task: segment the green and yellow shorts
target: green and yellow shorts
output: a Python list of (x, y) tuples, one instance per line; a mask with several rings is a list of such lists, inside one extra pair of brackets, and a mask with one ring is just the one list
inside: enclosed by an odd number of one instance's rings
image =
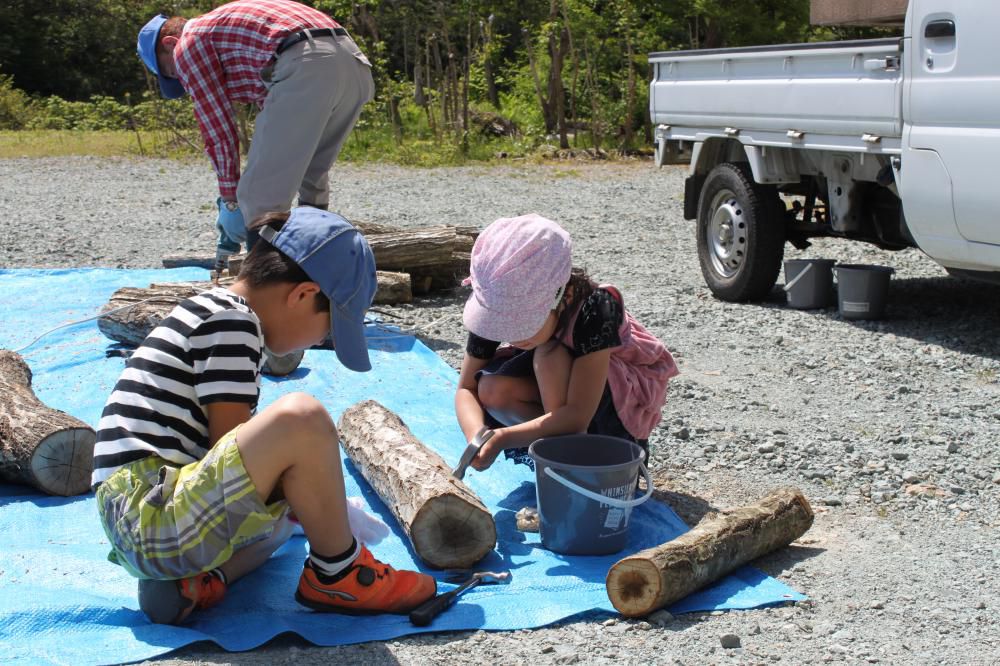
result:
[(137, 578), (168, 579), (186, 578), (222, 565), (238, 550), (270, 536), (276, 525), (289, 511), (285, 501), (266, 504), (260, 497), (244, 466), (236, 441), (238, 427), (219, 440), (202, 460), (179, 468), (156, 456), (139, 460), (118, 470), (97, 488), (96, 497), (103, 525), (113, 550), (109, 557)]

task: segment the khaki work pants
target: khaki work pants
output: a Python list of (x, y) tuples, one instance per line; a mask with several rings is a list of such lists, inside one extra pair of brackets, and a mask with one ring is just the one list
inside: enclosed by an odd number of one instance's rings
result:
[(246, 168), (238, 184), (237, 198), (247, 225), (264, 213), (288, 211), (297, 191), (301, 203), (329, 205), (329, 171), (359, 116), (363, 105), (373, 98), (374, 84), (367, 61), (350, 36), (310, 38), (290, 47), (262, 72), (268, 91), (262, 111), (257, 117)]

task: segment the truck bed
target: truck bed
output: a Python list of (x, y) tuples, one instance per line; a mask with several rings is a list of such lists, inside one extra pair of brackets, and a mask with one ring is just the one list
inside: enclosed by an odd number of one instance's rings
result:
[(900, 42), (897, 38), (775, 46), (650, 53), (649, 60), (654, 70), (650, 88), (650, 111), (653, 124), (671, 126), (670, 138), (695, 140), (699, 130), (736, 132), (746, 130), (812, 135), (851, 137), (855, 142), (864, 135), (899, 139), (902, 130), (901, 101)]

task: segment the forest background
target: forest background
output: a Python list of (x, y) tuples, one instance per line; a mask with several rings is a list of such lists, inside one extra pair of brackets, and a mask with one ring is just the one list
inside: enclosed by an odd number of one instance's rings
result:
[[(653, 138), (648, 112), (649, 52), (788, 43), (885, 35), (877, 29), (813, 27), (809, 23), (809, 0), (305, 0), (344, 24), (372, 62), (376, 88), (375, 102), (366, 107), (341, 159), (394, 161), (401, 164), (432, 165), (509, 157), (583, 155), (600, 158), (649, 152)], [(170, 155), (201, 150), (189, 100), (161, 101), (134, 50), (138, 29), (156, 12), (193, 17), (224, 3), (211, 0), (6, 0), (0, 7), (0, 156), (72, 153)], [(237, 108), (245, 148), (252, 133), (254, 108)]]

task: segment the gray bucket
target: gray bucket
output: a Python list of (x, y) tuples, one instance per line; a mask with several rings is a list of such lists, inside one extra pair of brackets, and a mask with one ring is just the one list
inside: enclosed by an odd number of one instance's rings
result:
[(841, 264), (834, 267), (836, 273), (839, 311), (844, 319), (880, 319), (884, 314), (891, 275), (895, 270), (890, 267), (871, 265)]
[[(529, 454), (535, 463), (537, 504), (541, 540), (544, 547), (558, 553), (578, 555), (600, 555), (618, 552), (626, 546), (631, 510), (649, 499), (654, 488), (648, 472), (642, 461), (644, 452), (636, 443), (616, 437), (586, 434), (576, 434), (538, 439), (529, 446)], [(642, 497), (633, 499), (639, 470), (643, 473), (648, 491)]]
[(828, 259), (790, 259), (784, 261), (785, 283), (783, 288), (786, 293), (788, 305), (793, 308), (802, 309), (821, 309), (830, 306), (834, 300), (833, 279), (832, 268), (835, 262)]

